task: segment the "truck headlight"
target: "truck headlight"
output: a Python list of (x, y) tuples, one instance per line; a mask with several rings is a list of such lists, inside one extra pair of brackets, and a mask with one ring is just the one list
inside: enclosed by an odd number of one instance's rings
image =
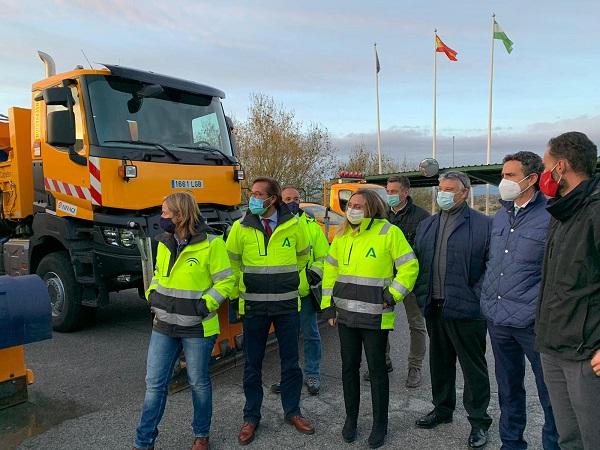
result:
[(136, 236), (133, 230), (127, 229), (120, 229), (120, 241), (121, 245), (128, 248), (132, 247), (136, 245), (136, 241), (135, 240)]
[(117, 228), (111, 227), (103, 227), (102, 230), (103, 236), (107, 244), (117, 246), (119, 246), (119, 233)]

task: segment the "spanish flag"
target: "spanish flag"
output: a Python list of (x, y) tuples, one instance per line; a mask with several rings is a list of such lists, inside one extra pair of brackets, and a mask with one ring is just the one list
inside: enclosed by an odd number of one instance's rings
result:
[(452, 61), (457, 61), (456, 54), (457, 56), (457, 52), (449, 47), (445, 44), (443, 42), (436, 34), (435, 36), (436, 52), (441, 52), (445, 53), (448, 58)]

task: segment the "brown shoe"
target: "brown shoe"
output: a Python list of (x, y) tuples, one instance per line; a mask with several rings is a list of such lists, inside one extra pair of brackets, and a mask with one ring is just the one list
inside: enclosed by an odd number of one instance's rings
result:
[(210, 446), (209, 445), (209, 438), (207, 437), (199, 437), (194, 439), (193, 444), (191, 450), (209, 450)]
[(246, 445), (250, 443), (254, 440), (256, 431), (258, 427), (258, 423), (246, 422), (242, 425), (238, 437), (238, 441), (240, 445)]
[(311, 421), (301, 415), (296, 415), (286, 419), (286, 422), (295, 427), (298, 432), (305, 434), (314, 434), (315, 429)]

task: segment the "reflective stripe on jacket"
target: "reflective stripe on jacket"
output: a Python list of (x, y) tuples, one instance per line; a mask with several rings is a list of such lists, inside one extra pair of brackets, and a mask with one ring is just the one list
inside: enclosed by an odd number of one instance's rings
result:
[(233, 224), (226, 243), (233, 270), (236, 277), (236, 290), (231, 297), (239, 296), (239, 313), (247, 316), (268, 314), (272, 315), (290, 313), (299, 310), (299, 273), (306, 265), (309, 259), (310, 247), (307, 234), (299, 224), (299, 219), (291, 213), (284, 204), (278, 208), (278, 222), (271, 236), (267, 236), (258, 216), (247, 212), (243, 218)]
[(396, 302), (401, 302), (412, 290), (419, 271), (419, 265), (414, 253), (400, 229), (384, 219), (367, 219), (362, 222), (355, 232), (349, 226), (344, 235), (335, 237), (324, 265), (323, 294), (321, 305), (322, 309), (335, 306), (339, 322), (347, 326), (371, 329), (393, 329), (395, 317), (394, 307), (384, 307), (384, 290), (388, 289)]
[[(217, 311), (225, 299), (229, 297), (234, 285), (235, 279), (227, 253), (225, 243), (221, 237), (203, 232), (191, 237), (189, 242), (180, 253), (176, 254), (176, 243), (171, 233), (165, 233), (158, 236), (159, 243), (157, 250), (155, 272), (146, 294), (155, 315), (154, 328), (164, 334), (176, 337), (207, 337), (220, 333)], [(204, 309), (202, 303), (206, 305), (209, 314), (201, 320), (200, 316)]]
[(300, 274), (300, 284), (299, 291), (300, 297), (305, 297), (309, 295), (310, 289), (306, 273), (307, 270), (311, 270), (322, 279), (323, 277), (323, 267), (325, 258), (329, 251), (329, 244), (319, 224), (313, 218), (304, 213), (299, 216), (300, 224), (304, 224), (308, 237), (310, 245), (310, 258), (306, 269), (302, 270)]

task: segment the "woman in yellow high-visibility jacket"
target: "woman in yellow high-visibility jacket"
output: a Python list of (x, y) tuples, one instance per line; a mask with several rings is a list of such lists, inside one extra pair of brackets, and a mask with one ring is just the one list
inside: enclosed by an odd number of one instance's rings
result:
[(360, 189), (352, 195), (348, 203), (345, 222), (341, 225), (331, 245), (324, 267), (322, 307), (332, 326), (337, 324), (339, 333), (342, 364), (342, 376), (346, 416), (342, 437), (347, 442), (355, 441), (360, 399), (360, 365), (363, 346), (366, 355), (371, 381), (371, 390), (373, 409), (373, 425), (368, 441), (370, 448), (379, 448), (384, 442), (388, 423), (389, 381), (385, 359), (385, 352), (388, 332), (393, 329), (395, 316), (394, 305), (404, 299), (412, 290), (418, 274), (418, 264), (415, 255), (400, 229), (387, 221), (387, 207), (381, 198), (372, 190)]
[(163, 204), (160, 224), (165, 232), (157, 237), (158, 243), (155, 273), (146, 294), (155, 316), (148, 352), (146, 382), (146, 392), (135, 444), (136, 449), (152, 449), (158, 433), (157, 427), (165, 409), (168, 387), (174, 365), (182, 348), (185, 353), (188, 378), (191, 387), (194, 412), (192, 426), (194, 435), (193, 450), (208, 449), (208, 438), (212, 413), (212, 390), (209, 369), (209, 363), (219, 329), (217, 310), (233, 289), (235, 279), (230, 263), (224, 240), (209, 227), (202, 218), (194, 197), (186, 192), (178, 192), (167, 196)]

